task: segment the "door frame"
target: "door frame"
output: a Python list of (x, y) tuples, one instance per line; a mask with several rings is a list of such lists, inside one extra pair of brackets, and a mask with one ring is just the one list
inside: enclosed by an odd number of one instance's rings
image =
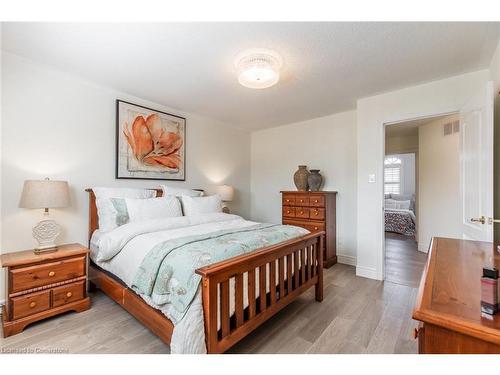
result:
[[(436, 113), (423, 114), (419, 116), (408, 118), (404, 118), (397, 120), (393, 120), (382, 123), (383, 133), (382, 151), (381, 160), (382, 160), (381, 167), (382, 168), (379, 172), (382, 177), (382, 187), (381, 204), (382, 228), (381, 226), (382, 234), (382, 238), (381, 261), (382, 279), (385, 280), (386, 276), (385, 262), (386, 256), (385, 227), (385, 220), (384, 205), (385, 197), (384, 186), (385, 182), (384, 175), (384, 162), (385, 158), (386, 138), (386, 127), (388, 126), (401, 124), (412, 121), (419, 120), (428, 119), (430, 120), (434, 118), (458, 114), (461, 112), (458, 110), (455, 110), (446, 112)], [(416, 192), (418, 191), (417, 187), (418, 183), (418, 178), (416, 175)], [(417, 149), (416, 156), (419, 154)]]

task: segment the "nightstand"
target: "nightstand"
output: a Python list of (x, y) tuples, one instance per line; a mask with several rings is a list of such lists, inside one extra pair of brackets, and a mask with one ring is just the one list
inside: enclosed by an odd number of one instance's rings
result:
[(46, 253), (36, 254), (31, 250), (9, 253), (1, 255), (1, 266), (6, 268), (6, 291), (5, 295), (6, 303), (2, 312), (3, 334), (6, 337), (22, 332), (26, 326), (34, 322), (71, 310), (79, 312), (90, 309), (90, 299), (86, 293), (87, 269), (87, 260), (89, 249), (79, 244), (59, 245), (56, 251)]

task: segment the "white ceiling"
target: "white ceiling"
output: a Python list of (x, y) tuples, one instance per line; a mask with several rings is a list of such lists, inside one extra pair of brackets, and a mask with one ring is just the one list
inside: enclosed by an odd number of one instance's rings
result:
[[(2, 49), (41, 62), (131, 94), (170, 107), (215, 118), (240, 128), (254, 130), (322, 116), (355, 108), (356, 99), (387, 91), (488, 67), (500, 34), (500, 23), (193, 23), (119, 24), (3, 23), (2, 36)], [(274, 49), (283, 56), (285, 64), (280, 82), (274, 87), (263, 90), (246, 89), (238, 84), (233, 62), (234, 57), (243, 50), (255, 47)]]

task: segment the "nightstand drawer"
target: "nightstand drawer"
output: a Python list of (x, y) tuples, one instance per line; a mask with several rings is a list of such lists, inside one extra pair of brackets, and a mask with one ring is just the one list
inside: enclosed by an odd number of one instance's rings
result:
[(309, 197), (307, 196), (298, 195), (295, 199), (295, 204), (298, 206), (308, 206), (309, 204)]
[(58, 287), (52, 289), (52, 306), (56, 307), (82, 299), (83, 299), (84, 295), (85, 281), (74, 283)]
[(50, 290), (46, 290), (36, 293), (30, 294), (25, 296), (15, 297), (11, 299), (12, 303), (12, 318), (17, 319), (38, 313), (50, 309)]
[(11, 288), (11, 292), (21, 291), (70, 279), (85, 275), (85, 257), (77, 257), (49, 263), (33, 265), (28, 267), (16, 268), (10, 269)]

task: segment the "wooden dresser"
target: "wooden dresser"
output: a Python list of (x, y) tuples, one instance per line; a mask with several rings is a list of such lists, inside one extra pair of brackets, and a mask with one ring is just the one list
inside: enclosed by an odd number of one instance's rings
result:
[(328, 268), (337, 262), (336, 249), (336, 196), (337, 192), (327, 191), (308, 192), (300, 191), (281, 191), (282, 195), (282, 223), (290, 225), (300, 226), (313, 232), (318, 231), (326, 231), (324, 255), (324, 267)]
[(489, 316), (481, 313), (480, 303), (481, 297), (481, 285), (482, 267), (487, 266), (500, 268), (500, 255), (494, 250), (491, 243), (442, 238), (433, 238), (431, 244), (427, 262), (422, 278), (415, 308), (413, 314), (413, 318), (421, 322), (415, 334), (419, 341), (419, 353), (427, 354), (438, 353), (446, 354), (461, 353), (500, 353), (500, 315)]
[(86, 293), (87, 267), (87, 255), (89, 251), (86, 247), (78, 244), (60, 245), (57, 251), (38, 254), (34, 254), (33, 250), (9, 253), (1, 255), (1, 265), (6, 268), (6, 303), (2, 314), (4, 338), (19, 333), (30, 323), (68, 311), (73, 310), (78, 312), (88, 309), (90, 305), (90, 300)]

